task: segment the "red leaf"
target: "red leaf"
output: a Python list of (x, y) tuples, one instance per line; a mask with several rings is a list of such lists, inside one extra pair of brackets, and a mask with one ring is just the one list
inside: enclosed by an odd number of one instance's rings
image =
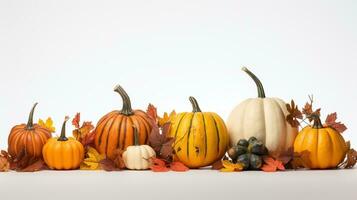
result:
[(158, 117), (157, 113), (157, 109), (153, 104), (149, 104), (147, 110), (147, 112), (146, 112), (149, 117), (157, 123), (157, 119)]
[(166, 162), (164, 160), (154, 157), (150, 159), (152, 160), (151, 161), (153, 165), (162, 166), (166, 166)]
[(72, 125), (74, 125), (77, 129), (80, 128), (80, 113), (76, 113), (76, 114), (72, 121)]
[(170, 165), (171, 170), (178, 172), (184, 172), (189, 170), (189, 168), (182, 163), (180, 162), (172, 162)]

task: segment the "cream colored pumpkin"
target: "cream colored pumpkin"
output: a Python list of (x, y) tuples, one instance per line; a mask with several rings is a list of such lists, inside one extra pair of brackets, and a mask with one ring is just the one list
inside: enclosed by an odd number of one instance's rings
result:
[(236, 144), (241, 139), (247, 139), (253, 136), (264, 142), (269, 151), (270, 155), (274, 157), (278, 157), (292, 151), (295, 138), (298, 132), (298, 128), (294, 128), (285, 120), (288, 113), (285, 102), (278, 98), (266, 98), (263, 86), (257, 77), (246, 68), (241, 69), (246, 72), (256, 83), (258, 90), (258, 98), (247, 99), (237, 106), (231, 113), (227, 121), (227, 127), (230, 138), (231, 145)]
[(142, 170), (149, 169), (150, 167), (150, 158), (157, 156), (155, 152), (150, 146), (146, 145), (139, 145), (138, 138), (138, 132), (136, 128), (134, 128), (134, 146), (130, 146), (125, 149), (127, 150), (123, 152), (123, 160), (126, 167), (126, 168), (134, 170)]

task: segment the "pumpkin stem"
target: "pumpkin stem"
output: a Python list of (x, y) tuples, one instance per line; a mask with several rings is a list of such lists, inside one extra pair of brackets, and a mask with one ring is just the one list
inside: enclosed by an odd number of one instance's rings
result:
[(139, 137), (138, 130), (135, 125), (134, 127), (133, 125), (134, 133), (134, 144), (135, 146), (139, 146), (140, 145), (139, 142)]
[(70, 117), (66, 116), (62, 126), (61, 134), (59, 138), (58, 137), (58, 141), (67, 141), (68, 139), (66, 136), (66, 124), (69, 119), (69, 118)]
[(115, 92), (119, 93), (122, 98), (123, 102), (123, 106), (121, 111), (119, 112), (124, 115), (129, 116), (133, 114), (133, 109), (132, 111), (131, 103), (130, 99), (128, 95), (123, 88), (119, 85), (117, 85), (114, 89)]
[(190, 96), (189, 99), (192, 105), (193, 109), (192, 113), (193, 112), (202, 112), (199, 106), (197, 101), (194, 97)]
[(258, 98), (264, 98), (266, 97), (265, 94), (264, 88), (261, 82), (257, 77), (258, 76), (254, 76), (256, 75), (254, 74), (249, 70), (245, 67), (243, 67), (242, 70), (248, 74), (254, 81), (257, 86), (258, 94)]
[(310, 114), (312, 115), (308, 116), (312, 118), (314, 122), (312, 127), (316, 129), (320, 129), (323, 128), (323, 124), (322, 123), (319, 115), (317, 114)]
[(35, 103), (30, 112), (28, 120), (27, 127), (25, 127), (29, 130), (32, 130), (33, 128), (33, 118), (35, 109), (38, 104), (39, 103)]

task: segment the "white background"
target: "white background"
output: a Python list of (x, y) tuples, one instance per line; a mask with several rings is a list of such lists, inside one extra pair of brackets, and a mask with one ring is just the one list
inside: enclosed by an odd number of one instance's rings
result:
[(196, 96), (203, 111), (215, 111), (226, 119), (233, 108), (240, 102), (249, 97), (256, 97), (257, 93), (253, 81), (239, 69), (243, 66), (247, 66), (260, 77), (265, 87), (267, 96), (279, 97), (287, 101), (294, 98), (301, 107), (306, 102), (308, 94), (314, 94), (317, 106), (323, 107), (322, 113), (338, 112), (340, 120), (346, 123), (350, 129), (343, 135), (357, 144), (356, 103), (357, 27), (357, 1), (253, 1), (215, 1), (211, 0), (151, 1), (147, 0), (117, 1), (54, 1), (0, 0), (0, 7), (0, 145), (2, 149), (6, 148), (8, 133), (13, 125), (26, 122), (29, 110), (35, 101), (40, 102), (34, 120), (51, 116), (55, 121), (58, 131), (65, 115), (73, 116), (77, 112), (81, 112), (83, 119), (90, 120), (96, 123), (100, 117), (112, 110), (121, 108), (121, 98), (112, 91), (115, 84), (121, 84), (130, 95), (134, 108), (145, 109), (149, 102), (155, 104), (161, 112), (174, 110), (181, 111), (191, 111), (188, 95)]
[[(160, 113), (174, 109), (178, 111), (191, 111), (188, 95), (196, 96), (203, 111), (215, 111), (225, 119), (238, 103), (249, 97), (257, 97), (256, 88), (251, 79), (239, 69), (243, 66), (247, 66), (260, 77), (265, 87), (267, 96), (279, 97), (287, 101), (294, 98), (300, 106), (306, 102), (308, 94), (314, 94), (317, 106), (323, 107), (322, 115), (336, 111), (350, 129), (343, 135), (357, 145), (356, 103), (357, 69), (357, 1), (351, 0), (320, 1), (304, 0), (293, 1), (279, 0), (274, 1), (236, 0), (198, 0), (162, 1), (139, 0), (123, 1), (119, 0), (107, 1), (79, 0), (63, 1), (0, 0), (0, 149), (6, 149), (7, 137), (12, 126), (26, 122), (29, 111), (34, 102), (39, 101), (35, 119), (53, 117), (58, 131), (65, 115), (73, 115), (80, 111), (84, 119), (97, 122), (100, 117), (112, 110), (121, 108), (121, 98), (112, 91), (115, 84), (121, 84), (131, 97), (134, 108), (146, 109), (147, 103), (155, 103)], [(110, 199), (137, 197), (158, 198), (156, 185), (161, 184), (163, 190), (170, 194), (169, 198), (196, 199), (225, 197), (229, 198), (252, 197), (303, 199), (307, 193), (311, 199), (319, 198), (321, 194), (331, 198), (352, 199), (352, 188), (357, 180), (354, 171), (294, 172), (271, 174), (252, 172), (224, 175), (217, 172), (194, 171), (185, 175), (169, 174), (154, 175), (149, 172), (125, 172), (112, 174), (91, 172), (56, 173), (44, 172), (31, 174), (3, 173), (0, 182), (4, 199), (24, 199), (37, 199), (50, 197), (63, 199), (89, 197)], [(66, 188), (68, 193), (58, 192), (60, 187)], [(267, 188), (262, 192), (256, 192), (255, 188)]]

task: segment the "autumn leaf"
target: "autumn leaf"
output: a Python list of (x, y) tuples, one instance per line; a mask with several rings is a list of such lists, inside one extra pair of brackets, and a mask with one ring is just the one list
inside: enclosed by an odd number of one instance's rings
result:
[(94, 125), (93, 127), (92, 122), (84, 122), (82, 126), (78, 129), (73, 130), (73, 135), (77, 140), (82, 141), (84, 137), (85, 138), (94, 128)]
[(160, 128), (161, 127), (167, 123), (171, 122), (175, 119), (176, 115), (176, 112), (173, 110), (169, 115), (166, 111), (163, 116), (163, 117), (158, 116), (157, 111), (157, 109), (153, 104), (149, 104), (146, 112), (149, 117), (153, 123), (157, 124)]
[(263, 159), (265, 164), (260, 168), (265, 172), (275, 172), (279, 170), (281, 171), (285, 171), (285, 168), (283, 162), (281, 161), (268, 156), (267, 157), (263, 157), (265, 158)]
[(101, 160), (105, 159), (105, 155), (99, 154), (96, 149), (92, 148), (93, 147), (88, 147), (87, 149), (85, 158), (81, 164), (80, 167), (81, 170), (96, 170), (100, 168), (100, 166), (99, 164)]
[(72, 133), (75, 138), (85, 146), (89, 146), (93, 144), (94, 142), (94, 138), (95, 136), (93, 131), (94, 127), (92, 124), (92, 122), (87, 121), (83, 122), (82, 126), (80, 126), (80, 120), (81, 116), (80, 113), (77, 113), (73, 119), (72, 121), (72, 125), (74, 125), (76, 129), (74, 129)]
[(170, 169), (166, 166), (166, 162), (164, 160), (154, 157), (152, 158), (150, 158), (151, 165), (150, 168), (153, 172), (168, 172)]
[(73, 119), (72, 121), (72, 125), (76, 126), (74, 127), (78, 129), (80, 128), (80, 113), (77, 113)]
[(212, 165), (211, 169), (216, 170), (222, 170), (220, 169), (224, 168), (222, 161), (223, 160), (219, 160), (214, 163)]
[(105, 170), (106, 171), (119, 171), (122, 169), (117, 168), (113, 160), (107, 158), (105, 159), (104, 159), (100, 161), (100, 165), (101, 169)]
[(176, 117), (176, 115), (177, 115), (175, 111), (173, 110), (169, 115), (165, 112), (162, 118), (159, 117), (158, 122), (160, 127), (161, 127), (167, 123), (172, 123)]
[(45, 163), (42, 159), (40, 159), (36, 161), (24, 168), (20, 170), (17, 171), (24, 172), (33, 172), (40, 171), (46, 169), (47, 169), (47, 165)]
[(52, 133), (56, 132), (55, 131), (55, 128), (53, 124), (53, 121), (51, 117), (48, 117), (45, 123), (44, 120), (40, 119), (39, 118), (38, 124), (42, 127), (47, 129)]
[(9, 171), (10, 167), (10, 163), (5, 154), (4, 156), (1, 152), (0, 157), (0, 172), (5, 172)]
[[(12, 158), (8, 155), (7, 154), (8, 159), (10, 162), (10, 169), (19, 172), (33, 172), (42, 170), (47, 169), (47, 165), (45, 163), (42, 159), (43, 158), (36, 158), (27, 154), (25, 150), (23, 150), (25, 149), (21, 150), (19, 154), (16, 158)], [(3, 156), (5, 152), (6, 151), (2, 151)]]
[(125, 164), (123, 160), (122, 155), (124, 151), (120, 149), (116, 149), (113, 154), (113, 159), (111, 159), (107, 158), (100, 161), (100, 165), (103, 170), (108, 171), (118, 171), (124, 169), (125, 169)]
[(171, 159), (172, 156), (174, 151), (173, 148), (173, 144), (175, 140), (174, 138), (170, 137), (167, 136), (169, 132), (171, 124), (169, 123), (165, 123), (161, 129), (156, 124), (152, 124), (153, 127), (151, 132), (149, 136), (149, 143), (151, 147), (155, 150), (156, 154), (159, 158), (166, 159)]
[(346, 141), (346, 145), (348, 150), (347, 152), (344, 160), (338, 167), (342, 169), (350, 169), (354, 167), (357, 163), (357, 151), (353, 149), (350, 148), (350, 145), (351, 147), (349, 140), (347, 143)]
[(90, 133), (85, 135), (80, 141), (82, 144), (82, 145), (86, 147), (87, 146), (92, 146), (93, 148), (94, 144), (95, 136), (95, 132), (93, 131), (91, 132)]
[(290, 168), (295, 169), (305, 168), (307, 169), (311, 168), (311, 167), (310, 152), (306, 150), (299, 153), (298, 152), (294, 152), (292, 160), (289, 163)]
[(325, 122), (325, 126), (333, 128), (339, 132), (340, 133), (342, 133), (347, 130), (347, 128), (344, 124), (340, 122), (336, 122), (337, 118), (337, 113), (335, 112), (336, 113), (329, 114), (326, 119)]
[(189, 168), (182, 163), (177, 161), (176, 162), (172, 162), (170, 165), (170, 169), (173, 171), (180, 172), (185, 172), (189, 170)]
[(229, 160), (223, 160), (222, 162), (223, 168), (220, 169), (221, 172), (233, 172), (242, 171), (243, 169), (243, 165), (240, 163), (233, 163)]
[(152, 104), (149, 104), (147, 110), (146, 114), (147, 112), (147, 115), (151, 118), (149, 119), (153, 120), (157, 125), (158, 121), (157, 108)]
[(298, 107), (293, 100), (291, 100), (291, 104), (286, 104), (287, 109), (289, 113), (286, 118), (286, 119), (291, 126), (293, 127), (297, 127), (301, 124), (300, 123), (297, 119), (302, 119), (303, 117), (302, 113), (298, 108)]
[(311, 104), (307, 102), (304, 107), (302, 111), (303, 114), (307, 115), (311, 115), (313, 112), (312, 108), (312, 104)]

